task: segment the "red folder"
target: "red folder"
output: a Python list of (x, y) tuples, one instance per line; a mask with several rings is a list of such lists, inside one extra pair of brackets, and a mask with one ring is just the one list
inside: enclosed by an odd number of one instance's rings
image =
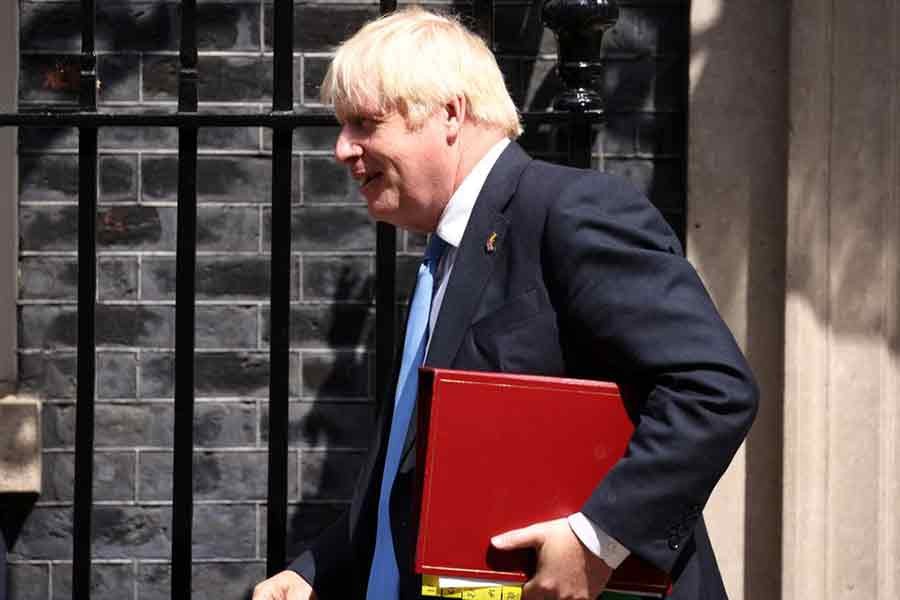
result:
[[(416, 573), (431, 575), (524, 583), (535, 568), (533, 552), (500, 552), (490, 546), (490, 537), (499, 533), (578, 512), (600, 480), (623, 454), (634, 429), (615, 384), (582, 380), (423, 368), (420, 372), (418, 404), (417, 464), (424, 467), (419, 469), (420, 521), (415, 564)], [(612, 575), (607, 589), (664, 595), (670, 584), (668, 575), (631, 555)]]

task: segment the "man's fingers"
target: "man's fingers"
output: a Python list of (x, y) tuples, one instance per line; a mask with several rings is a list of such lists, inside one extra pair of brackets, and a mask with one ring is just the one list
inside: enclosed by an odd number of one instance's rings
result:
[(500, 534), (491, 538), (491, 544), (498, 549), (505, 550), (540, 546), (543, 540), (544, 534), (544, 528), (542, 523), (537, 523), (524, 528), (513, 530)]

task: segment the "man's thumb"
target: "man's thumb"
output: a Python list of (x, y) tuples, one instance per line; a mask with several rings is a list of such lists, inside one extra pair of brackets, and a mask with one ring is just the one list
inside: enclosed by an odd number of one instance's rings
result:
[(508, 550), (521, 548), (536, 547), (541, 544), (542, 536), (541, 531), (538, 524), (523, 528), (509, 531), (495, 536), (491, 538), (491, 544), (496, 548), (502, 550)]

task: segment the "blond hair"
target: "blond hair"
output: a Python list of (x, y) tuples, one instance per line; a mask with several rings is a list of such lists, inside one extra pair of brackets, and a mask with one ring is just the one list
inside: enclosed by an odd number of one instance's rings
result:
[(502, 74), (492, 53), (482, 39), (470, 31), (455, 18), (412, 7), (389, 14), (370, 22), (339, 46), (322, 83), (321, 96), (322, 103), (334, 105), (339, 120), (344, 121), (352, 115), (374, 110), (379, 114), (400, 113), (411, 128), (417, 128), (436, 110), (457, 96), (465, 97), (469, 116), (474, 122), (499, 128), (512, 140), (522, 133), (518, 112), (506, 88)]

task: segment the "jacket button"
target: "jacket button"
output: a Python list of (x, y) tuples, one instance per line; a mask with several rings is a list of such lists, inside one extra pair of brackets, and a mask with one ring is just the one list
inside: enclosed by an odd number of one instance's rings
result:
[(668, 545), (671, 550), (678, 550), (680, 546), (679, 540), (673, 537), (668, 540)]

